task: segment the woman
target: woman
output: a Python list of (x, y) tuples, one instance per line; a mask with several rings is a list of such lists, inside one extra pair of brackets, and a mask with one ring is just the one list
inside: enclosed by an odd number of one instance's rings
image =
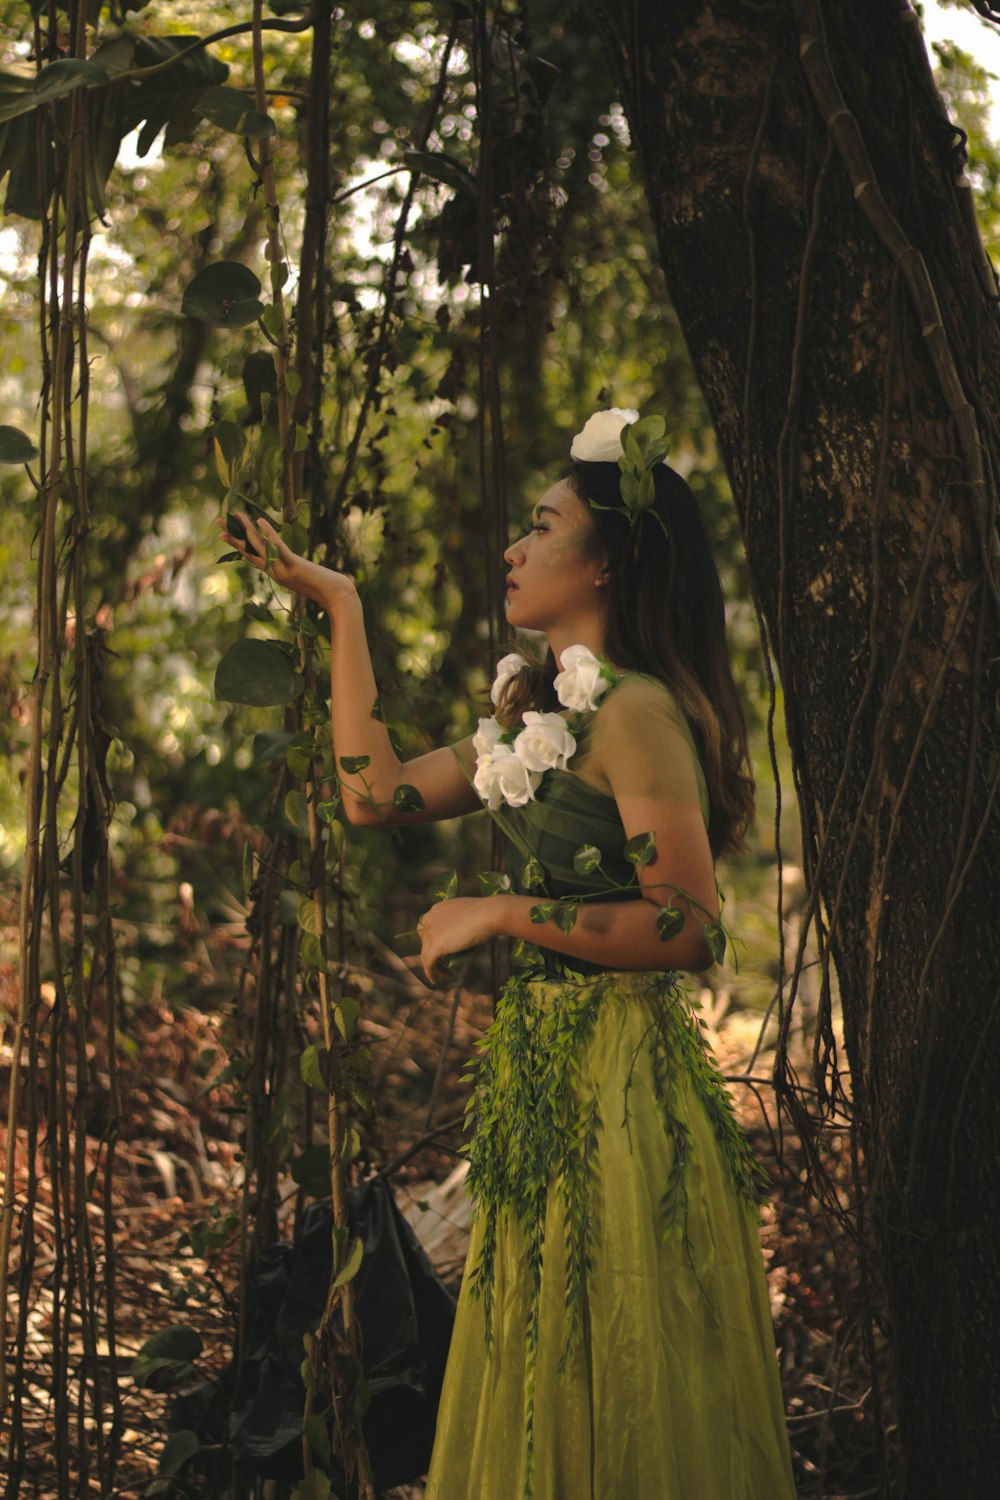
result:
[[(540, 498), (528, 533), (507, 550), (507, 623), (545, 632), (550, 650), (544, 669), (504, 657), (491, 693), (497, 711), (469, 738), (401, 765), (372, 709), (377, 695), (354, 583), (291, 553), (265, 521), (256, 528), (240, 513), (256, 555), (227, 533), (226, 539), (259, 567), (269, 541), (274, 580), (317, 600), (330, 613), (333, 735), (337, 756), (368, 756), (364, 777), (341, 776), (345, 815), (357, 824), (450, 818), (488, 805), (508, 838), (505, 884), (492, 895), (439, 902), (420, 918), (421, 965), (433, 981), (447, 956), (501, 935), (512, 939), (512, 973), (482, 1047), (469, 1177), (477, 1208), (437, 1428), (426, 1500), (786, 1500), (794, 1494), (753, 1197), (753, 1164), (677, 973), (707, 968), (723, 945), (713, 856), (739, 846), (754, 809), (743, 721), (727, 658), (720, 582), (691, 490), (664, 461), (663, 421), (615, 409), (595, 414), (572, 444), (570, 469)], [(420, 791), (422, 810), (400, 815), (391, 802), (401, 782)]]

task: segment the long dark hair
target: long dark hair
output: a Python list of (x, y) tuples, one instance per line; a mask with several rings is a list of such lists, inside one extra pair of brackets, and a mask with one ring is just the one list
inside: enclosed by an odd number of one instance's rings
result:
[[(620, 494), (621, 472), (616, 462), (572, 462), (562, 475), (591, 510), (594, 556), (605, 555), (608, 564), (606, 654), (617, 666), (655, 676), (669, 688), (690, 725), (706, 777), (710, 806), (709, 841), (714, 855), (739, 850), (754, 816), (754, 782), (749, 763), (745, 717), (733, 678), (726, 637), (724, 600), (718, 571), (695, 496), (681, 475), (664, 463), (654, 465), (654, 504), (632, 531)], [(547, 700), (556, 663), (550, 658), (540, 673), (524, 672), (511, 679), (502, 704), (504, 719), (519, 717), (529, 698)]]

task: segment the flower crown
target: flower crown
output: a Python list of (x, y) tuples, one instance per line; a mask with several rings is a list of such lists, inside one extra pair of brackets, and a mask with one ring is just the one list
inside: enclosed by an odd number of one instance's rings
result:
[[(653, 507), (655, 499), (653, 468), (660, 462), (665, 463), (670, 441), (665, 437), (666, 423), (662, 416), (651, 416), (641, 419), (635, 409), (613, 407), (593, 414), (571, 443), (570, 457), (581, 462), (617, 462), (621, 472), (620, 487), (623, 506), (633, 531), (645, 513)], [(597, 509), (610, 509), (591, 500), (590, 505)]]

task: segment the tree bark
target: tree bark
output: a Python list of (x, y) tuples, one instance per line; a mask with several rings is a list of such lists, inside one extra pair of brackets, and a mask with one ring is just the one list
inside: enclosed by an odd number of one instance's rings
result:
[(867, 1163), (866, 1211), (874, 1231), (887, 1306), (904, 1454), (903, 1494), (913, 1499), (994, 1494), (1000, 1463), (1000, 1230), (1000, 980), (997, 492), (1000, 344), (996, 291), (959, 178), (961, 141), (943, 117), (916, 22), (904, 0), (868, 0), (864, 6), (740, 0), (594, 0), (643, 167), (667, 280), (716, 428), (743, 526), (749, 567), (783, 686), (810, 880), (820, 897), (841, 995), (855, 1116)]

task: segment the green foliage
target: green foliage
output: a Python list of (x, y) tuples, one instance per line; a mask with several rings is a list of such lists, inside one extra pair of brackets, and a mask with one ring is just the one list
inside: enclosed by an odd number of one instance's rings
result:
[(645, 867), (653, 858), (655, 851), (655, 836), (652, 831), (637, 835), (628, 840), (624, 847), (624, 855), (637, 869)]
[(146, 1496), (187, 1496), (191, 1489), (183, 1476), (186, 1468), (203, 1448), (202, 1440), (196, 1432), (188, 1429), (182, 1429), (169, 1434), (160, 1456), (156, 1477), (147, 1487), (144, 1492)]
[(458, 891), (458, 874), (454, 868), (437, 877), (431, 884), (428, 893), (431, 902), (438, 902), (456, 898)]
[(23, 464), (31, 461), (38, 457), (38, 450), (28, 436), (15, 427), (3, 425), (0, 429), (0, 463), (11, 464)]
[(182, 313), (219, 326), (239, 328), (256, 321), (264, 310), (260, 300), (261, 284), (258, 278), (246, 265), (236, 261), (222, 261), (207, 266), (198, 273), (186, 288), (181, 305)]
[(249, 639), (235, 641), (220, 659), (215, 676), (215, 694), (218, 700), (260, 707), (274, 706), (299, 696), (304, 687), (304, 678), (295, 668), (287, 650), (280, 642)]
[(199, 100), (197, 110), (200, 116), (224, 130), (249, 138), (273, 137), (277, 133), (274, 121), (268, 116), (256, 110), (253, 99), (249, 93), (225, 86), (217, 86), (206, 91)]
[(660, 939), (666, 941), (677, 935), (684, 927), (686, 918), (682, 909), (669, 905), (660, 909), (657, 915), (656, 930)]
[(190, 1379), (195, 1372), (195, 1363), (202, 1351), (202, 1339), (195, 1329), (185, 1324), (178, 1324), (160, 1330), (152, 1335), (144, 1342), (130, 1367), (130, 1374), (136, 1384), (148, 1389), (160, 1391), (172, 1388)]

